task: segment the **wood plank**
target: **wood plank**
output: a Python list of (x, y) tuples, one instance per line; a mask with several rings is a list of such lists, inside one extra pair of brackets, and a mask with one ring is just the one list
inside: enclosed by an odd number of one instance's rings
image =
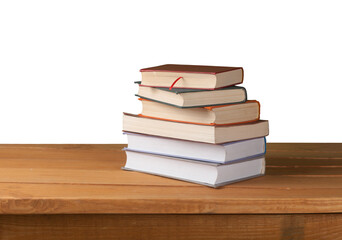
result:
[[(17, 168), (0, 168), (0, 183), (33, 183), (69, 184), (108, 185), (125, 185), (148, 186), (179, 186), (183, 187), (187, 186), (207, 188), (203, 186), (187, 182), (141, 173), (124, 171), (120, 169), (112, 169), (108, 166), (108, 170), (99, 170), (57, 169), (59, 170), (47, 168), (46, 169), (36, 168), (25, 169)], [(252, 188), (271, 188), (282, 187), (298, 189), (311, 188), (311, 189), (324, 188), (333, 188), (338, 189), (342, 188), (342, 179), (341, 168), (336, 169), (332, 168), (327, 169), (311, 168), (277, 168), (267, 167), (265, 176), (240, 182), (227, 186), (221, 187), (221, 189), (232, 188), (239, 188), (243, 186), (248, 186)]]
[(37, 214), (82, 213), (160, 213), (189, 213), (232, 213), (236, 214), (269, 213), (335, 213), (342, 212), (342, 190), (333, 188), (311, 189), (298, 189), (276, 188), (265, 189), (249, 188), (235, 188), (227, 187), (220, 189), (213, 189), (208, 187), (150, 186), (109, 185), (65, 184), (12, 184), (1, 183), (0, 188), (0, 214)]
[(81, 161), (93, 160), (97, 158), (102, 160), (121, 159), (125, 157), (125, 153), (122, 150), (125, 145), (121, 144), (109, 145), (93, 144), (95, 145), (73, 145), (71, 146), (62, 144), (60, 145), (38, 145), (34, 146), (30, 145), (21, 145), (14, 147), (11, 145), (0, 145), (0, 155), (1, 159), (5, 159), (12, 160), (10, 159), (32, 160), (46, 160), (48, 159), (52, 161), (61, 160), (70, 160)]
[(269, 175), (291, 175), (312, 176), (332, 176), (341, 177), (342, 175), (342, 166), (332, 166), (328, 167), (320, 166), (282, 166), (284, 167), (276, 166), (267, 166), (266, 170), (266, 174)]
[(175, 239), (179, 240), (186, 239), (192, 239), (197, 240), (204, 239), (208, 240), (213, 239), (229, 239), (240, 240), (244, 239), (265, 240), (287, 239), (296, 240), (314, 239), (337, 240), (342, 239), (342, 214), (314, 214), (278, 215), (138, 215), (134, 214), (130, 215), (111, 215), (105, 214), (103, 215), (4, 215), (0, 216), (0, 237), (5, 240), (22, 239), (31, 240), (45, 239), (43, 240), (78, 239), (86, 240), (89, 239), (123, 239), (127, 240), (134, 239), (148, 240), (159, 239)]
[(267, 150), (273, 153), (274, 152), (285, 152), (289, 153), (298, 152), (317, 152), (320, 154), (326, 152), (340, 153), (342, 152), (341, 143), (295, 143), (291, 142), (293, 143), (267, 143), (268, 148)]
[(333, 166), (342, 167), (342, 158), (336, 157), (337, 158), (333, 157), (328, 158), (324, 157), (270, 157), (268, 154), (266, 157), (266, 166), (269, 167), (269, 166), (274, 167), (281, 167), (285, 166), (292, 167), (298, 167), (302, 166), (305, 167), (309, 166), (313, 167), (328, 166)]

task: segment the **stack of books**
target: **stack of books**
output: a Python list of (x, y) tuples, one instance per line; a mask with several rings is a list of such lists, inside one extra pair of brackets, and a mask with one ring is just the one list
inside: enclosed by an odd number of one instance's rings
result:
[(265, 171), (265, 160), (266, 144), (265, 137), (269, 132), (268, 120), (260, 120), (260, 103), (255, 100), (247, 100), (247, 93), (245, 87), (235, 85), (243, 83), (243, 69), (239, 67), (228, 67), (168, 64), (155, 67), (141, 69), (142, 77), (137, 95), (143, 106), (142, 113), (137, 115), (124, 113), (123, 120), (123, 130), (128, 138), (128, 147), (124, 149), (127, 156), (126, 164), (123, 169), (136, 171), (217, 187), (231, 183), (264, 175)]

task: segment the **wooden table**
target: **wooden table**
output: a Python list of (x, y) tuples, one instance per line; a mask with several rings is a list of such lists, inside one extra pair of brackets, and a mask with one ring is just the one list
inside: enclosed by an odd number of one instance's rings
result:
[(268, 143), (266, 176), (230, 185), (217, 189), (140, 173), (124, 171), (120, 169), (125, 163), (124, 145), (0, 145), (0, 239), (47, 239), (205, 239), (334, 239), (342, 239), (342, 144), (292, 144)]

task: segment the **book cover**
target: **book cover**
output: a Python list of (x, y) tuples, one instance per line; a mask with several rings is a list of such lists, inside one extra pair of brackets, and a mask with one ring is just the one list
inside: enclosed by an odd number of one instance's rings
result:
[(192, 73), (209, 74), (216, 75), (216, 74), (225, 72), (240, 69), (244, 69), (241, 67), (231, 67), (215, 66), (195, 65), (188, 65), (170, 64), (167, 64), (163, 65), (141, 69), (140, 72), (180, 72)]

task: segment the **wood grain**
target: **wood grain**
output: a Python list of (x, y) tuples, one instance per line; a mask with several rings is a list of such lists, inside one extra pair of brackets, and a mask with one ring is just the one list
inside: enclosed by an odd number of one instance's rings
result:
[(198, 240), (202, 239), (209, 240), (213, 239), (256, 240), (273, 240), (277, 239), (286, 240), (311, 240), (315, 239), (334, 240), (338, 240), (342, 239), (342, 214), (307, 214), (285, 215), (196, 215), (189, 214), (185, 215), (138, 215), (134, 214), (128, 215), (112, 214), (114, 215), (103, 214), (105, 215), (4, 215), (0, 216), (0, 239), (5, 240), (21, 239), (30, 240), (57, 240), (64, 239), (68, 240), (75, 239), (85, 240), (96, 239), (100, 240), (109, 239), (123, 239), (127, 240), (136, 239), (144, 240), (159, 239), (178, 239), (176, 240), (189, 239)]
[(70, 214), (85, 213), (126, 213), (135, 214), (165, 213), (172, 214), (185, 213), (189, 214), (202, 213), (210, 214), (215, 213), (225, 214), (306, 213), (342, 213), (342, 144), (312, 144), (272, 143), (267, 145), (267, 163), (266, 176), (237, 183), (217, 189), (213, 189), (199, 185), (145, 174), (120, 170), (125, 163), (125, 154), (121, 149), (126, 145), (0, 145), (0, 214), (55, 214), (66, 213)]

